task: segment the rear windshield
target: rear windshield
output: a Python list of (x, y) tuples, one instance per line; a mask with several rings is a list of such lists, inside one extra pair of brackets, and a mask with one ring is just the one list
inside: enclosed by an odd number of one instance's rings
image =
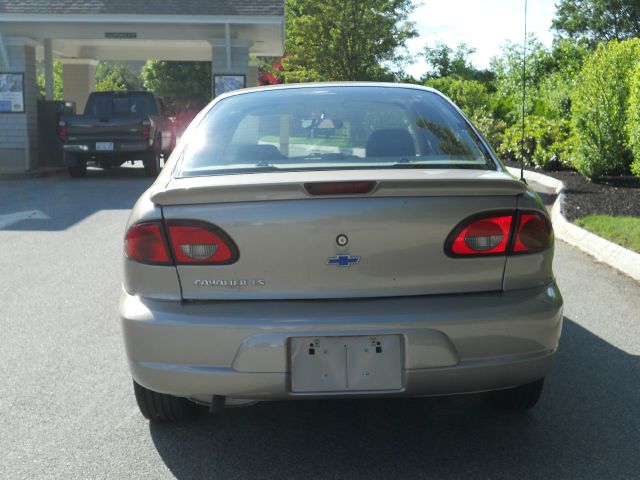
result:
[(158, 115), (158, 111), (156, 103), (153, 96), (147, 93), (125, 93), (121, 94), (103, 93), (90, 95), (85, 110), (85, 115), (105, 117), (111, 115), (137, 115), (146, 118), (153, 115)]
[(179, 167), (178, 176), (190, 176), (273, 171), (326, 170), (364, 168), (453, 168), (496, 169), (495, 165), (481, 141), (462, 116), (446, 101), (435, 93), (416, 89), (363, 86), (317, 86), (255, 92), (228, 97), (215, 105), (190, 135)]

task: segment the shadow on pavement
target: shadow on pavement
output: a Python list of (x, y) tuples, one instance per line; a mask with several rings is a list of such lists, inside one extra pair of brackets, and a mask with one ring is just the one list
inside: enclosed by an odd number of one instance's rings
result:
[[(89, 167), (86, 178), (74, 179), (67, 176), (61, 176), (45, 178), (13, 180), (0, 182), (0, 230), (27, 231), (49, 231), (64, 230), (95, 213), (102, 210), (126, 210), (131, 209), (137, 199), (152, 183), (153, 179), (145, 177), (143, 167), (121, 167), (105, 170)], [(23, 215), (28, 216), (31, 211), (33, 218), (26, 218), (15, 221), (9, 221)]]
[(554, 193), (548, 193), (540, 191), (537, 192), (541, 198), (544, 204), (545, 205), (550, 207), (554, 204), (556, 199), (557, 199), (558, 195)]
[(172, 473), (179, 479), (213, 477), (232, 478), (520, 478), (637, 478), (640, 467), (638, 448), (640, 441), (640, 359), (614, 347), (567, 318), (556, 366), (548, 378), (541, 401), (535, 409), (524, 414), (498, 411), (488, 403), (486, 395), (415, 399), (277, 402), (238, 409), (229, 409), (219, 416), (202, 418), (183, 425), (150, 425), (151, 436), (159, 454)]

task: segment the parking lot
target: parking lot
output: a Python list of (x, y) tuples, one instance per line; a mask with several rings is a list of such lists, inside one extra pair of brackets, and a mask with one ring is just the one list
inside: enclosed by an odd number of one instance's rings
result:
[(453, 398), (277, 402), (226, 410), (219, 416), (203, 417), (181, 425), (150, 425), (137, 411), (124, 353), (117, 310), (120, 291), (123, 229), (132, 204), (150, 183), (140, 167), (90, 171), (87, 179), (72, 180), (64, 176), (0, 181), (0, 466), (0, 478), (428, 478), (639, 478), (640, 464), (640, 286), (563, 243), (557, 242), (555, 268), (565, 301), (565, 323), (557, 364), (548, 378), (540, 405), (526, 415), (493, 410), (484, 394)]

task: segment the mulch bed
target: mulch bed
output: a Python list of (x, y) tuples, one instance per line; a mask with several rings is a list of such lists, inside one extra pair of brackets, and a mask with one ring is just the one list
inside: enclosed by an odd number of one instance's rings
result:
[[(544, 171), (539, 169), (534, 171), (553, 177), (562, 181), (565, 187), (564, 215), (571, 221), (592, 214), (603, 214), (615, 216), (640, 216), (640, 178), (632, 176), (605, 177), (592, 181), (588, 180), (576, 171), (570, 170)], [(515, 162), (507, 162), (509, 166), (520, 167)]]

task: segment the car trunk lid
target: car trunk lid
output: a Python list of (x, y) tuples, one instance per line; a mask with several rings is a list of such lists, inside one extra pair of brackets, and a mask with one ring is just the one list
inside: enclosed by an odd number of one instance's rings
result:
[[(524, 191), (523, 184), (503, 172), (471, 170), (369, 170), (363, 171), (301, 172), (237, 175), (174, 179), (165, 187), (156, 187), (150, 198), (162, 207), (165, 221), (169, 223), (179, 220), (205, 222), (221, 228), (237, 245), (239, 257), (235, 263), (227, 265), (177, 265), (184, 298), (190, 300), (349, 298), (456, 293), (501, 290), (505, 256), (453, 259), (445, 253), (444, 246), (446, 239), (459, 222), (472, 215), (487, 211), (515, 210), (518, 195)], [(373, 182), (373, 188), (367, 193), (313, 196), (309, 192), (309, 185), (329, 182)]]

